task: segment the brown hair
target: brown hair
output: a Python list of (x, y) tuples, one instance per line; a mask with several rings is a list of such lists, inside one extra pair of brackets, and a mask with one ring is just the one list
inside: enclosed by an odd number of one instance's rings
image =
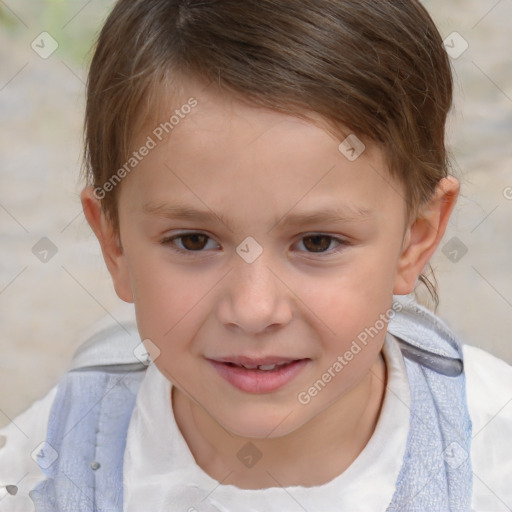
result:
[[(118, 0), (99, 36), (88, 79), (85, 127), (85, 170), (89, 185), (101, 188), (126, 161), (132, 139), (141, 120), (149, 114), (159, 91), (186, 76), (199, 79), (205, 83), (215, 81), (221, 89), (255, 105), (306, 118), (309, 111), (319, 113), (339, 135), (347, 129), (364, 141), (377, 143), (385, 152), (391, 174), (405, 185), (408, 212), (414, 212), (431, 196), (439, 180), (447, 175), (449, 162), (445, 145), (445, 121), (452, 102), (452, 78), (450, 64), (439, 33), (425, 8), (415, 0)], [(102, 198), (102, 207), (118, 233), (117, 188)], [(420, 276), (437, 302), (436, 289), (425, 276)]]

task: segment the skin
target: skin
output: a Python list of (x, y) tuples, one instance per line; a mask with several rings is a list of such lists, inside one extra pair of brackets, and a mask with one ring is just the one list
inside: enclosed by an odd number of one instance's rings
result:
[[(340, 141), (324, 129), (321, 118), (313, 123), (246, 103), (191, 81), (185, 88), (186, 97), (169, 104), (162, 117), (194, 96), (199, 105), (125, 177), (118, 192), (120, 238), (106, 219), (91, 187), (82, 191), (83, 210), (98, 239), (119, 298), (134, 303), (141, 339), (150, 339), (161, 351), (154, 363), (173, 384), (171, 398), (176, 421), (198, 465), (221, 483), (252, 489), (283, 485), (321, 485), (344, 471), (362, 451), (375, 429), (385, 392), (386, 368), (381, 352), (386, 332), (384, 328), (306, 405), (296, 398), (326, 372), (365, 328), (372, 326), (391, 307), (393, 294), (409, 294), (442, 237), (458, 193), (458, 182), (452, 177), (441, 180), (431, 201), (411, 220), (407, 220), (404, 187), (389, 175), (381, 149), (371, 145), (352, 163), (337, 149)], [(310, 359), (297, 377), (275, 392), (256, 394), (240, 391), (219, 376), (207, 359), (232, 355), (268, 355)], [(143, 205), (175, 205), (179, 203), (221, 216), (210, 221), (168, 218), (163, 210), (147, 213)], [(323, 210), (338, 207), (341, 220), (286, 223), (293, 214)], [(235, 250), (250, 235), (263, 249), (261, 256), (248, 264)], [(249, 469), (239, 462), (237, 452), (250, 440), (263, 455), (256, 465)], [(134, 139), (134, 148), (142, 145), (154, 127), (145, 127)], [(170, 238), (188, 231), (200, 232), (208, 238)], [(314, 241), (306, 236), (318, 234), (333, 237)]]

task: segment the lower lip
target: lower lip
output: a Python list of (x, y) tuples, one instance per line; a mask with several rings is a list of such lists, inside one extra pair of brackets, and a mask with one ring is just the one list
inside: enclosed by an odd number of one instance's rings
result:
[(302, 359), (280, 367), (278, 366), (273, 370), (268, 371), (255, 369), (248, 369), (211, 360), (209, 361), (219, 374), (233, 386), (242, 391), (252, 393), (266, 393), (274, 391), (282, 387), (292, 380), (305, 366), (309, 361), (309, 359)]

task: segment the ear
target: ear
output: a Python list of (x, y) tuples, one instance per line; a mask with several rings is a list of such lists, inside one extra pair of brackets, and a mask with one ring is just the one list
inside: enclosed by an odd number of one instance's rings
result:
[(457, 180), (450, 176), (440, 180), (431, 199), (422, 207), (417, 217), (407, 229), (398, 265), (393, 294), (404, 295), (411, 293), (415, 288), (417, 280), (438, 246), (445, 232), (447, 224), (456, 202), (460, 188)]
[(84, 214), (91, 228), (95, 234), (99, 242), (106, 265), (112, 278), (114, 287), (117, 294), (124, 302), (133, 302), (133, 295), (131, 287), (129, 271), (127, 261), (120, 242), (119, 236), (116, 235), (112, 225), (106, 217), (102, 209), (100, 200), (95, 196), (93, 187), (86, 187), (81, 194), (81, 200)]

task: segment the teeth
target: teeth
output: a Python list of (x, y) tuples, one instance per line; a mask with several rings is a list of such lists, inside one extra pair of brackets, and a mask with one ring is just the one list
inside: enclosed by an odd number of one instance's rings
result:
[(286, 365), (290, 363), (281, 363), (279, 364), (258, 365), (252, 364), (237, 364), (237, 366), (252, 370), (257, 369), (264, 371), (269, 371), (273, 370), (277, 367), (285, 366)]
[(268, 371), (273, 370), (276, 366), (276, 364), (272, 364), (268, 365), (260, 365), (259, 364), (258, 369)]
[(276, 364), (262, 365), (254, 365), (242, 364), (239, 366), (241, 366), (247, 369), (257, 369), (266, 371), (270, 371), (274, 369), (277, 365)]

